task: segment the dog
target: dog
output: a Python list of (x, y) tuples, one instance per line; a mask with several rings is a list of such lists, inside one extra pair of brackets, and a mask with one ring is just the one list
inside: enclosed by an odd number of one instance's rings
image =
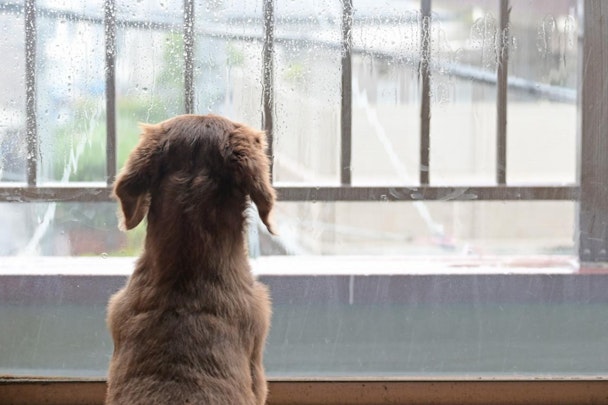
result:
[(131, 230), (147, 216), (147, 232), (143, 251), (126, 286), (110, 298), (108, 308), (107, 323), (115, 345), (109, 368), (106, 404), (211, 404), (244, 405), (265, 404), (267, 387), (262, 361), (264, 344), (270, 323), (271, 306), (267, 288), (252, 277), (245, 245), (245, 211), (250, 201), (256, 204), (262, 223), (274, 234), (270, 216), (276, 196), (270, 181), (270, 166), (266, 151), (265, 133), (216, 115), (181, 115), (155, 125), (143, 125), (139, 141), (116, 180), (112, 193), (120, 204), (121, 230)]

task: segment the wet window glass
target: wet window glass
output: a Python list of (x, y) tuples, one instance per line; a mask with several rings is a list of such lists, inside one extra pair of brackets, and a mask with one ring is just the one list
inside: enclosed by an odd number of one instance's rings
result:
[[(0, 293), (0, 375), (104, 377), (113, 346), (104, 322), (107, 298), (122, 285), (143, 245), (145, 224), (125, 234), (117, 229), (117, 207), (110, 195), (112, 180), (139, 138), (138, 123), (154, 123), (182, 113), (219, 114), (267, 131), (279, 200), (273, 214), (279, 236), (273, 237), (251, 217), (247, 241), (253, 269), (271, 289), (274, 316), (264, 358), (269, 376), (463, 376), (606, 375), (608, 355), (602, 344), (608, 334), (608, 279), (601, 273), (580, 275), (579, 236), (594, 225), (581, 220), (579, 166), (588, 159), (581, 155), (580, 59), (581, 7), (578, 1), (483, 0), (473, 1), (318, 0), (302, 2), (286, 0), (164, 0), (159, 2), (0, 0)], [(593, 260), (606, 256), (599, 248), (587, 251)]]

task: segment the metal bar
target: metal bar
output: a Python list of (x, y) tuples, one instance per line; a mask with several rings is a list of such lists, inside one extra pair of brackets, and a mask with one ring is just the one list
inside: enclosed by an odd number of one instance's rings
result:
[(262, 125), (266, 133), (268, 145), (268, 154), (271, 161), (270, 174), (271, 178), (273, 177), (274, 155), (274, 107), (274, 30), (274, 0), (265, 0), (263, 7), (264, 20), (263, 31), (263, 39), (262, 96), (262, 103), (263, 107), (262, 116)]
[(58, 186), (31, 187), (23, 186), (10, 186), (0, 187), (0, 202), (102, 202), (106, 202), (113, 201), (111, 196), (112, 192), (112, 188), (107, 184), (94, 186), (70, 186), (66, 187)]
[(188, 115), (194, 113), (194, 31), (195, 9), (194, 0), (184, 0), (184, 24), (183, 29), (184, 51), (184, 95), (185, 111)]
[(431, 0), (421, 0), (420, 31), (420, 55), (419, 72), (421, 83), (420, 144), (420, 163), (419, 176), (421, 185), (428, 185), (430, 182), (430, 117), (431, 113), (430, 104), (430, 68), (431, 46)]
[(510, 9), (509, 0), (500, 0), (499, 19), (499, 38), (497, 69), (497, 133), (496, 166), (496, 178), (497, 184), (502, 185), (506, 184), (507, 154), (507, 105), (509, 44), (508, 44), (510, 36), (509, 27), (509, 21)]
[[(550, 201), (575, 201), (580, 195), (579, 188), (575, 186), (532, 186), (514, 187), (498, 186), (478, 187), (474, 186), (434, 187), (429, 186), (415, 187), (391, 186), (373, 187), (289, 187), (276, 187), (280, 201), (309, 201), (322, 202), (345, 201), (451, 201), (529, 201), (539, 200)], [(32, 188), (25, 185), (12, 185), (0, 186), (0, 202), (96, 202), (112, 201), (111, 194), (111, 187), (103, 185), (82, 186), (76, 183), (71, 186), (49, 186)]]
[(116, 61), (116, 17), (115, 0), (105, 0), (104, 5), (105, 60), (105, 80), (106, 102), (106, 184), (111, 185), (114, 181), (117, 170), (116, 147), (117, 126), (116, 119), (116, 85), (115, 81)]
[(280, 201), (311, 201), (322, 202), (345, 201), (445, 201), (525, 201), (529, 200), (564, 201), (576, 200), (578, 196), (578, 190), (577, 186), (533, 187), (474, 187), (434, 187), (430, 186), (412, 187), (398, 186), (394, 187), (283, 187), (276, 187)]
[(351, 162), (352, 156), (352, 33), (353, 11), (352, 0), (342, 0), (343, 7), (342, 16), (342, 47), (341, 70), (341, 144), (340, 167), (340, 177), (342, 185), (351, 185), (352, 177)]
[[(72, 22), (79, 22), (100, 25), (104, 25), (105, 17), (99, 17), (92, 15), (65, 10), (59, 10), (43, 7), (36, 7), (36, 13), (39, 17), (51, 19), (56, 19), (66, 20)], [(171, 31), (181, 28), (181, 25), (162, 21), (138, 20), (133, 20), (115, 19), (118, 28)], [(23, 13), (25, 7), (23, 5), (14, 3), (3, 3), (2, 8), (3, 14), (19, 14)]]
[(26, 134), (27, 150), (26, 177), (28, 186), (35, 187), (37, 183), (38, 157), (39, 143), (37, 127), (36, 90), (36, 48), (37, 44), (36, 35), (37, 26), (36, 19), (36, 0), (25, 0), (25, 55), (26, 115)]
[(608, 188), (605, 183), (608, 178), (608, 160), (605, 155), (608, 148), (608, 80), (608, 43), (604, 35), (608, 30), (608, 2), (600, 0), (586, 0), (583, 4), (583, 13), (582, 34), (579, 38), (579, 87), (579, 112), (580, 116), (578, 177), (581, 190), (578, 208), (578, 251), (580, 263), (608, 262)]

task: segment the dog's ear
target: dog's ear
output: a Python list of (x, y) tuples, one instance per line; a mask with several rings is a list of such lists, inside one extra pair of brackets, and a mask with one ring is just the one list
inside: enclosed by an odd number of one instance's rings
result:
[(269, 159), (266, 153), (266, 133), (241, 125), (236, 125), (235, 129), (229, 134), (228, 159), (238, 183), (250, 197), (257, 207), (260, 218), (271, 234), (275, 234), (270, 216), (276, 199), (276, 193), (271, 184), (270, 177), (270, 166)]
[(266, 226), (268, 230), (271, 234), (276, 235), (270, 216), (273, 207), (276, 199), (276, 193), (270, 183), (269, 172), (269, 166), (266, 162), (266, 169), (257, 167), (260, 169), (258, 173), (266, 176), (254, 181), (253, 187), (249, 191), (251, 200), (254, 202), (257, 207), (259, 215), (262, 221)]
[(129, 156), (123, 168), (117, 177), (113, 191), (114, 196), (119, 200), (122, 216), (119, 227), (124, 230), (130, 230), (137, 226), (143, 219), (147, 213), (150, 203), (150, 189), (155, 170), (155, 159), (159, 145), (159, 136), (162, 131), (160, 127), (154, 125), (140, 124), (142, 131), (138, 145), (134, 149)]

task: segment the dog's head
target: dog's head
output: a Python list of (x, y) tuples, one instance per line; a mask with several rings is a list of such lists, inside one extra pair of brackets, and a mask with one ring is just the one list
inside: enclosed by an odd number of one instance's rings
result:
[(223, 214), (225, 207), (242, 207), (248, 195), (256, 205), (261, 219), (270, 232), (274, 234), (269, 217), (275, 200), (275, 192), (270, 183), (269, 160), (266, 154), (266, 133), (215, 115), (182, 115), (155, 125), (143, 125), (139, 143), (128, 158), (114, 185), (114, 194), (119, 200), (122, 213), (121, 229), (129, 230), (138, 225), (147, 214), (151, 204), (165, 205), (181, 212), (211, 210), (200, 215), (210, 217)]

